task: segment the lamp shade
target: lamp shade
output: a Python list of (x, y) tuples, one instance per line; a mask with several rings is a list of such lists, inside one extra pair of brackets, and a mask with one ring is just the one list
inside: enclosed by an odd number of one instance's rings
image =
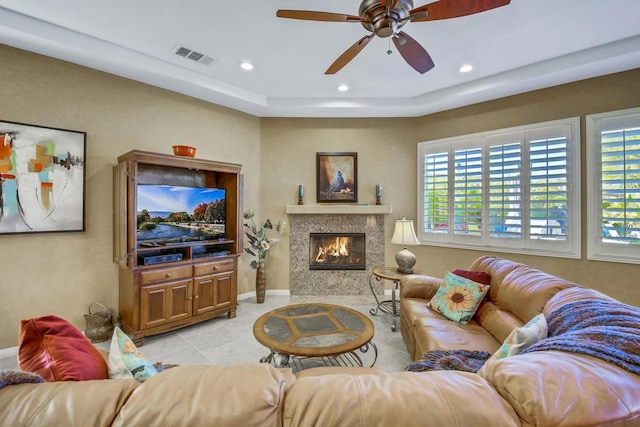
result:
[(407, 220), (404, 216), (401, 220), (396, 220), (395, 225), (395, 229), (391, 241), (391, 243), (403, 245), (419, 245), (420, 243), (415, 233), (413, 224), (413, 220)]

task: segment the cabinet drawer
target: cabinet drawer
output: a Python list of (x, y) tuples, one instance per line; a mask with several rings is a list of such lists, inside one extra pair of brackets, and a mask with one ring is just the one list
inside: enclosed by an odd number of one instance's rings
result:
[(199, 264), (193, 266), (194, 276), (200, 276), (217, 273), (232, 271), (234, 270), (234, 260), (225, 260), (223, 261), (214, 262)]
[(164, 282), (192, 277), (192, 271), (191, 266), (182, 266), (178, 267), (148, 271), (144, 271), (140, 273), (140, 285), (146, 285), (156, 283)]

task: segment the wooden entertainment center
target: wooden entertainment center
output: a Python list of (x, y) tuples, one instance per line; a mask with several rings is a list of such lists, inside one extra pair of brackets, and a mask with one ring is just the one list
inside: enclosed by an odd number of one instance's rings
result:
[[(240, 172), (242, 165), (133, 150), (118, 157), (118, 164), (114, 166), (113, 245), (114, 262), (119, 264), (119, 317), (122, 329), (131, 337), (136, 345), (143, 345), (143, 338), (214, 318), (225, 313), (230, 318), (236, 317), (237, 301), (237, 259), (243, 253), (242, 212), (243, 176)], [(211, 238), (203, 235), (160, 240), (151, 242), (139, 241), (137, 223), (137, 189), (139, 184), (180, 186), (223, 189), (225, 193), (225, 213), (224, 234)]]

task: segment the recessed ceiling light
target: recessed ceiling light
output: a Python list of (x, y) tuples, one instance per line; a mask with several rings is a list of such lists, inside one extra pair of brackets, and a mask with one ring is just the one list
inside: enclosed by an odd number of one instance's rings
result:
[(342, 92), (345, 92), (349, 90), (349, 86), (345, 84), (342, 84), (338, 86), (338, 90)]
[(240, 63), (240, 67), (245, 70), (249, 71), (254, 69), (254, 65), (252, 63), (245, 61)]
[(459, 71), (463, 73), (465, 73), (470, 72), (473, 68), (473, 66), (468, 64), (462, 66)]

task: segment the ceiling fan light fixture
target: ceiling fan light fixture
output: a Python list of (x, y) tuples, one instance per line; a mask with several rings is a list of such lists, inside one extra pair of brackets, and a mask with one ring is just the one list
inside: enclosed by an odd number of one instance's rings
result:
[(346, 84), (340, 84), (337, 89), (341, 92), (345, 92), (349, 90), (349, 86)]
[(473, 70), (473, 66), (469, 64), (464, 64), (466, 65), (461, 66), (459, 70), (462, 73), (467, 73)]
[(242, 61), (244, 62), (240, 62), (239, 66), (244, 70), (249, 71), (253, 70), (255, 68), (253, 64), (247, 61)]

